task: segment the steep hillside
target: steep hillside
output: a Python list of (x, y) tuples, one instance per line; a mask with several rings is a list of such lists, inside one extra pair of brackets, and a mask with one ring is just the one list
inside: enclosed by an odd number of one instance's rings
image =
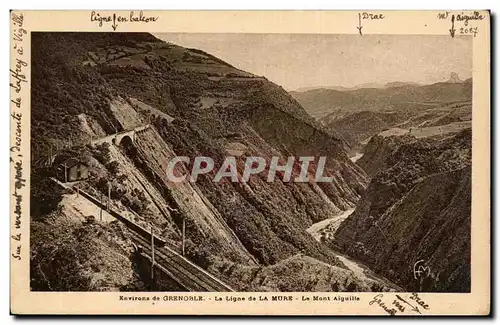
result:
[(361, 143), (373, 135), (404, 121), (408, 118), (408, 114), (401, 112), (388, 112), (366, 111), (359, 112), (353, 113), (340, 118), (330, 119), (326, 118), (321, 120), (325, 125), (327, 129), (333, 129), (343, 136), (344, 139), (350, 147), (355, 149), (361, 147)]
[(350, 156), (354, 154), (368, 150), (367, 145), (372, 137), (376, 135), (388, 136), (392, 134), (410, 134), (416, 137), (424, 137), (454, 132), (458, 132), (465, 128), (469, 128), (471, 124), (472, 112), (472, 102), (460, 102), (458, 103), (444, 104), (440, 105), (420, 111), (364, 111), (347, 114), (337, 118), (335, 114), (331, 114), (320, 120), (326, 130), (334, 130), (345, 142), (345, 147), (348, 151)]
[[(36, 162), (33, 174), (42, 179), (50, 175), (44, 168), (51, 152), (57, 154), (57, 164), (72, 155), (85, 160), (90, 167), (91, 177), (78, 185), (99, 196), (108, 196), (108, 181), (112, 183), (111, 205), (143, 225), (150, 225), (174, 247), (178, 247), (183, 219), (186, 223), (187, 256), (201, 266), (207, 268), (220, 259), (243, 266), (272, 265), (301, 252), (318, 260), (342, 268), (346, 268), (327, 247), (317, 242), (305, 231), (311, 224), (355, 206), (367, 183), (366, 174), (348, 159), (343, 141), (322, 129), (286, 91), (263, 78), (239, 70), (207, 53), (162, 42), (148, 34), (120, 33), (33, 33), (32, 128), (32, 146)], [(284, 182), (277, 177), (275, 182), (267, 182), (265, 174), (251, 176), (249, 183), (211, 182), (214, 172), (200, 176), (196, 183), (173, 183), (167, 179), (166, 168), (171, 158), (185, 155), (192, 160), (197, 156), (211, 156), (218, 168), (227, 155), (236, 156), (239, 176), (247, 156), (260, 156), (269, 161), (272, 156), (278, 156), (282, 162), (289, 156), (325, 156), (327, 160), (325, 175), (335, 176), (334, 182), (321, 184)], [(107, 144), (95, 142), (104, 136), (137, 127), (145, 127), (133, 135)], [(181, 167), (181, 173), (186, 173), (191, 164)], [(43, 182), (33, 181), (32, 186), (36, 189)], [(235, 284), (236, 288), (249, 286), (244, 282)]]
[(270, 266), (262, 267), (243, 267), (238, 265), (225, 263), (215, 263), (212, 267), (213, 271), (222, 275), (228, 283), (237, 282), (244, 278), (247, 285), (244, 289), (245, 291), (268, 292), (277, 292), (284, 291), (289, 292), (312, 291), (316, 292), (369, 291), (394, 291), (394, 288), (385, 284), (384, 282), (372, 279), (366, 276), (361, 279), (354, 271), (331, 265), (305, 255), (299, 253)]
[[(471, 155), (471, 129), (455, 134), (412, 140), (408, 138), (396, 145), (382, 162), (371, 167), (378, 172), (373, 177), (366, 191), (353, 214), (342, 223), (335, 234), (333, 245), (370, 266), (375, 271), (409, 290), (440, 291), (470, 291), (470, 215), (471, 177), (470, 173)], [(431, 269), (430, 273), (415, 280), (413, 272), (414, 264), (421, 260)], [(384, 150), (391, 151), (390, 144)], [(374, 142), (381, 140), (375, 137)]]
[[(303, 92), (289, 92), (306, 110), (313, 118), (320, 119), (334, 112), (339, 112), (348, 111), (350, 104), (353, 99), (352, 93), (333, 89), (313, 89)], [(363, 102), (363, 106), (368, 104)]]
[(315, 89), (304, 92), (297, 92), (291, 93), (305, 108), (311, 116), (315, 118), (323, 125), (326, 131), (336, 135), (345, 141), (344, 147), (348, 150), (350, 157), (362, 152), (364, 146), (372, 136), (391, 128), (398, 128), (407, 130), (424, 127), (439, 126), (471, 120), (472, 108), (472, 83), (471, 79), (463, 81), (451, 77), (451, 81), (422, 86), (417, 84), (393, 82), (379, 88), (358, 88), (353, 90)]
[(56, 212), (45, 218), (44, 222), (37, 221), (31, 222), (31, 259), (30, 263), (31, 289), (37, 291), (131, 291), (144, 290), (145, 286), (135, 272), (130, 256), (131, 245), (126, 240), (123, 235), (123, 226), (116, 222), (109, 224), (82, 224), (75, 215)]
[(359, 166), (371, 177), (375, 175), (378, 172), (387, 168), (386, 159), (398, 148), (403, 144), (415, 141), (415, 138), (409, 135), (398, 136), (398, 135), (385, 137), (380, 135), (374, 135), (363, 149), (363, 156), (355, 162)]

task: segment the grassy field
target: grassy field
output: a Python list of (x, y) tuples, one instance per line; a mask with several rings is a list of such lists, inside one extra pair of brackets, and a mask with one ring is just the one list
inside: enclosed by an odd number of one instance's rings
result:
[(407, 129), (397, 128), (392, 128), (382, 132), (378, 134), (385, 137), (396, 135), (399, 136), (406, 134), (409, 134), (418, 138), (422, 138), (451, 133), (456, 133), (462, 130), (472, 127), (472, 121), (465, 121), (463, 122), (454, 122), (449, 124), (437, 126), (425, 127), (411, 127)]

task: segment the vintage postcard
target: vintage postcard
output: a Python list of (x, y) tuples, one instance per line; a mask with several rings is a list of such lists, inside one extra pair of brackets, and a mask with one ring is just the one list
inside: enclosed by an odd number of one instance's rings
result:
[(311, 315), (489, 315), (490, 304), (490, 12), (483, 11), (15, 11), (10, 12), (11, 170), (11, 314)]

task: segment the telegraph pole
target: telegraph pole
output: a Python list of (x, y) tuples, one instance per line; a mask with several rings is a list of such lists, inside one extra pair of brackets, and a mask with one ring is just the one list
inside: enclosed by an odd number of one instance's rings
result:
[(182, 220), (182, 256), (186, 255), (185, 254), (185, 217), (183, 217)]
[(108, 195), (107, 206), (107, 210), (109, 210), (110, 201), (111, 193), (111, 184), (108, 180)]
[(151, 222), (150, 226), (151, 232), (151, 246), (152, 256), (151, 275), (151, 285), (153, 291), (154, 289), (154, 276), (155, 258), (155, 250), (154, 239), (153, 226)]
[(381, 227), (378, 224), (378, 220), (374, 222), (374, 225), (378, 227), (379, 230), (385, 239), (388, 244), (390, 244), (390, 243), (387, 236), (385, 234)]
[(103, 208), (102, 210), (103, 202), (103, 196), (101, 192), (100, 197), (100, 203), (102, 203), (98, 206), (100, 206), (100, 220), (102, 223), (102, 212)]
[[(49, 155), (49, 159), (48, 166), (50, 166), (52, 162), (52, 144), (50, 144)], [(66, 171), (65, 172), (66, 174)]]

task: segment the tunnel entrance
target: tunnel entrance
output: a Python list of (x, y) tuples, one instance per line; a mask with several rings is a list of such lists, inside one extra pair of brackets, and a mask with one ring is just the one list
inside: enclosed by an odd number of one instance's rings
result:
[(118, 141), (118, 146), (122, 146), (127, 147), (131, 146), (133, 144), (133, 140), (132, 139), (129, 135), (125, 135), (119, 140)]

